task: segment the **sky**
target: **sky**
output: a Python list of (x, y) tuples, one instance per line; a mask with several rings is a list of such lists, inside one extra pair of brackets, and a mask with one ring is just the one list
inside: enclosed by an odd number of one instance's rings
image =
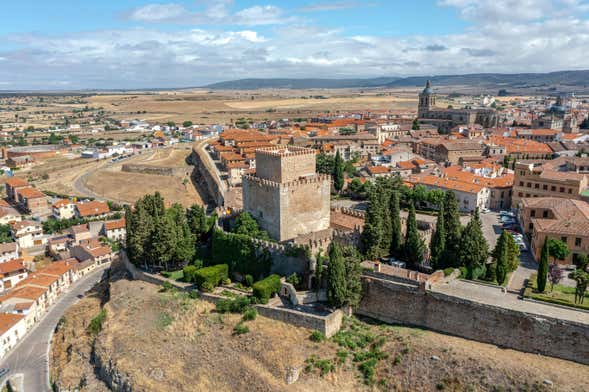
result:
[(410, 76), (496, 72), (507, 73), (589, 69), (589, 0), (314, 0), (175, 0), (171, 1), (119, 0), (82, 1), (76, 0), (2, 0), (2, 19), (0, 26), (0, 90), (115, 89), (193, 87), (219, 81), (247, 78), (356, 78), (390, 76)]

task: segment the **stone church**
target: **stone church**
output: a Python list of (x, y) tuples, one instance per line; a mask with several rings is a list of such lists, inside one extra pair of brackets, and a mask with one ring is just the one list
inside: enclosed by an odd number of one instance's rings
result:
[(461, 125), (471, 126), (477, 124), (487, 128), (497, 127), (498, 121), (497, 111), (493, 109), (446, 109), (436, 108), (436, 95), (431, 86), (431, 81), (428, 80), (424, 89), (419, 95), (418, 112), (418, 119), (421, 124), (429, 124), (437, 127), (441, 132), (446, 132), (456, 126)]

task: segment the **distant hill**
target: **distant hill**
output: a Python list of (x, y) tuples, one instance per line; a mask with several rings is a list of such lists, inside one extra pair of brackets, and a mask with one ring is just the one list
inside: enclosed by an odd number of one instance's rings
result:
[(327, 89), (350, 88), (373, 87), (380, 87), (393, 82), (400, 78), (390, 77), (378, 77), (380, 78), (362, 79), (273, 79), (241, 79), (232, 81), (228, 81), (211, 84), (203, 87), (211, 89), (225, 89), (230, 90), (234, 89), (241, 90), (250, 90), (269, 88), (302, 89), (322, 88)]
[(589, 69), (579, 71), (562, 71), (546, 73), (531, 73), (511, 74), (489, 73), (458, 75), (423, 76), (399, 78), (395, 77), (385, 77), (361, 79), (242, 79), (211, 84), (203, 87), (211, 89), (224, 89), (251, 90), (269, 88), (302, 89), (321, 88), (331, 89), (344, 88), (398, 87), (408, 87), (423, 86), (428, 78), (437, 86), (459, 85), (474, 86), (523, 88), (530, 87), (543, 87), (555, 85), (586, 87), (589, 85)]

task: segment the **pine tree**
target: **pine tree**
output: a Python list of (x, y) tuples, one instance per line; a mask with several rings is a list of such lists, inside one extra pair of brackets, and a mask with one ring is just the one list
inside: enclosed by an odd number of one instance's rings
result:
[(334, 164), (333, 177), (334, 186), (335, 190), (339, 193), (343, 189), (344, 181), (344, 163), (339, 151), (339, 149), (336, 153)]
[(152, 232), (150, 240), (151, 243), (149, 255), (150, 262), (155, 265), (165, 268), (165, 270), (169, 270), (169, 264), (173, 259), (175, 253), (176, 239), (176, 232), (174, 224), (171, 218), (167, 215), (162, 215), (156, 222), (157, 229)]
[(444, 254), (442, 258), (444, 267), (459, 267), (460, 265), (458, 258), (458, 250), (460, 245), (462, 229), (462, 226), (460, 222), (460, 217), (458, 203), (454, 192), (448, 191), (446, 193), (443, 205), (444, 209), (444, 220), (446, 240)]
[(379, 195), (382, 220), (382, 233), (380, 247), (384, 255), (389, 252), (391, 246), (392, 236), (392, 217), (390, 208), (387, 208), (391, 205), (392, 192), (388, 191), (383, 192)]
[(430, 244), (430, 259), (431, 265), (434, 270), (446, 268), (443, 262), (443, 256), (445, 251), (446, 235), (445, 231), (444, 214), (444, 206), (441, 204), (438, 214), (435, 231), (432, 236)]
[(414, 267), (423, 263), (425, 250), (425, 246), (423, 241), (419, 234), (417, 226), (415, 207), (413, 202), (411, 202), (407, 222), (406, 233), (404, 247), (404, 253), (406, 261), (412, 266)]
[(393, 191), (391, 198), (390, 206), (391, 226), (391, 234), (390, 253), (391, 255), (399, 257), (402, 251), (402, 229), (400, 215), (400, 197), (398, 191)]
[(478, 212), (477, 208), (474, 214), (462, 233), (457, 254), (460, 265), (468, 268), (468, 279), (476, 279), (481, 275), (485, 267), (488, 256), (488, 245), (482, 231), (482, 226)]
[(548, 238), (546, 238), (544, 244), (542, 248), (537, 274), (537, 287), (539, 292), (544, 292), (546, 287), (547, 280), (547, 276), (549, 264), (549, 253)]
[(342, 306), (346, 303), (346, 270), (343, 256), (340, 247), (337, 243), (332, 243), (329, 254), (329, 262), (327, 274), (327, 298), (330, 305), (335, 308), (338, 308)]

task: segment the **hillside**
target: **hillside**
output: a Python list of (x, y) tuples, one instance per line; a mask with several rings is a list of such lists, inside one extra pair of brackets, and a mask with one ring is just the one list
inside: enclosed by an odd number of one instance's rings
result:
[(269, 88), (302, 89), (320, 88), (325, 89), (350, 88), (397, 87), (422, 87), (429, 78), (437, 86), (463, 85), (468, 86), (480, 86), (497, 88), (506, 87), (518, 88), (535, 87), (544, 87), (560, 85), (577, 87), (582, 88), (587, 87), (589, 78), (589, 69), (580, 71), (562, 71), (547, 73), (523, 73), (515, 74), (485, 73), (458, 75), (421, 76), (400, 78), (386, 77), (363, 79), (242, 79), (211, 84), (203, 87), (211, 89), (242, 90), (251, 90)]
[[(60, 390), (99, 391), (257, 391), (437, 391), (492, 391), (509, 390), (532, 391), (582, 391), (589, 374), (589, 367), (562, 360), (514, 351), (419, 329), (377, 324), (352, 318), (347, 321), (342, 337), (319, 343), (309, 340), (310, 331), (262, 317), (247, 322), (250, 332), (239, 335), (234, 334), (234, 327), (240, 320), (240, 314), (217, 314), (212, 304), (175, 292), (162, 292), (158, 286), (138, 281), (129, 281), (115, 272), (109, 290), (98, 290), (68, 310), (56, 331), (52, 344), (51, 377)], [(87, 331), (90, 320), (100, 313), (101, 301), (106, 309), (105, 322), (95, 338)], [(366, 355), (375, 352), (380, 353), (372, 374), (362, 370), (360, 354)], [(374, 342), (369, 351), (358, 349), (365, 340)], [(300, 372), (298, 380), (289, 386), (286, 380)], [(366, 376), (371, 374), (373, 385), (366, 385)]]

